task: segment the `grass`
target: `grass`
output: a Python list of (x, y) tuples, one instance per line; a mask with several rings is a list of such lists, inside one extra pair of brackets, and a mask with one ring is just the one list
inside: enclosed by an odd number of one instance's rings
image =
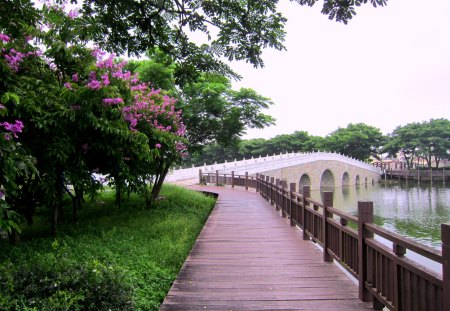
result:
[[(60, 225), (58, 238), (54, 239), (44, 236), (49, 230), (41, 221), (29, 228), (24, 228), (23, 239), (19, 246), (10, 246), (4, 241), (0, 242), (0, 274), (7, 274), (0, 277), (0, 310), (8, 309), (35, 310), (46, 308), (57, 310), (113, 309), (144, 310), (158, 310), (162, 302), (212, 209), (215, 200), (198, 193), (175, 186), (165, 186), (162, 191), (163, 200), (159, 200), (151, 210), (143, 209), (144, 203), (139, 197), (133, 195), (119, 209), (114, 207), (114, 192), (105, 192), (96, 200), (87, 204), (80, 212), (80, 225)], [(102, 305), (102, 301), (115, 294), (119, 290), (124, 298), (109, 305)], [(33, 287), (29, 284), (16, 283), (18, 277), (23, 278), (32, 283), (48, 283), (49, 288), (42, 290), (42, 286)], [(100, 297), (91, 295), (92, 291), (101, 291), (104, 298)], [(81, 275), (89, 281), (80, 281)], [(92, 289), (90, 284), (98, 284)], [(87, 302), (92, 305), (86, 308)], [(38, 272), (27, 271), (31, 269)], [(52, 279), (53, 283), (46, 281)]]

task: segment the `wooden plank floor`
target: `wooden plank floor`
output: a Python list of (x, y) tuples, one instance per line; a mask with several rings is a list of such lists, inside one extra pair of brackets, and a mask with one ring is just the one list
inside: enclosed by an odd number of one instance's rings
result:
[(311, 242), (303, 241), (299, 230), (289, 226), (288, 221), (284, 218), (266, 201), (254, 191), (209, 186), (196, 188), (220, 194), (215, 207), (161, 307), (160, 310), (366, 310), (371, 309), (371, 304), (360, 302), (358, 298), (358, 288), (335, 264), (322, 262), (322, 252)]

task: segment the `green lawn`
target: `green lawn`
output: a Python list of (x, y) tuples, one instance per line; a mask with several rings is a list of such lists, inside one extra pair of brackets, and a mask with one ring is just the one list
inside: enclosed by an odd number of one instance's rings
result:
[(132, 196), (118, 209), (114, 207), (114, 192), (105, 192), (92, 202), (88, 202), (80, 212), (80, 225), (60, 225), (58, 239), (46, 237), (48, 229), (41, 221), (29, 228), (24, 228), (22, 242), (17, 246), (11, 246), (5, 241), (0, 241), (0, 310), (157, 310), (164, 298), (210, 213), (215, 202), (214, 199), (189, 190), (174, 186), (165, 186), (161, 194), (165, 198), (156, 203), (153, 209), (147, 210), (143, 208), (144, 202), (136, 196)]

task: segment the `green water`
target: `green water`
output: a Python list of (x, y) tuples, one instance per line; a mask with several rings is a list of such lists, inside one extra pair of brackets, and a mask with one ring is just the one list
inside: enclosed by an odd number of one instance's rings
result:
[[(340, 188), (334, 188), (333, 205), (342, 210), (350, 213), (356, 215), (358, 201), (372, 201), (374, 205), (375, 222), (385, 228), (405, 236), (412, 238), (421, 243), (440, 249), (441, 247), (441, 240), (440, 229), (441, 223), (450, 222), (450, 182), (445, 185), (441, 182), (427, 183), (388, 181), (382, 181), (381, 183), (372, 185), (351, 186)], [(312, 192), (312, 197), (315, 198), (321, 194)]]

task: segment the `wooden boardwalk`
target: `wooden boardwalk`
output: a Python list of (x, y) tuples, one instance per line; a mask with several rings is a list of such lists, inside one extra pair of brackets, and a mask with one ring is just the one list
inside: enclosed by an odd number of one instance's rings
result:
[(299, 230), (290, 226), (285, 218), (281, 218), (278, 212), (256, 192), (230, 188), (209, 186), (196, 188), (220, 194), (217, 203), (160, 309), (161, 310), (345, 310), (371, 310), (372, 303), (362, 303), (358, 298), (358, 287), (337, 267), (332, 263), (323, 263), (322, 253), (312, 242), (303, 241)]

